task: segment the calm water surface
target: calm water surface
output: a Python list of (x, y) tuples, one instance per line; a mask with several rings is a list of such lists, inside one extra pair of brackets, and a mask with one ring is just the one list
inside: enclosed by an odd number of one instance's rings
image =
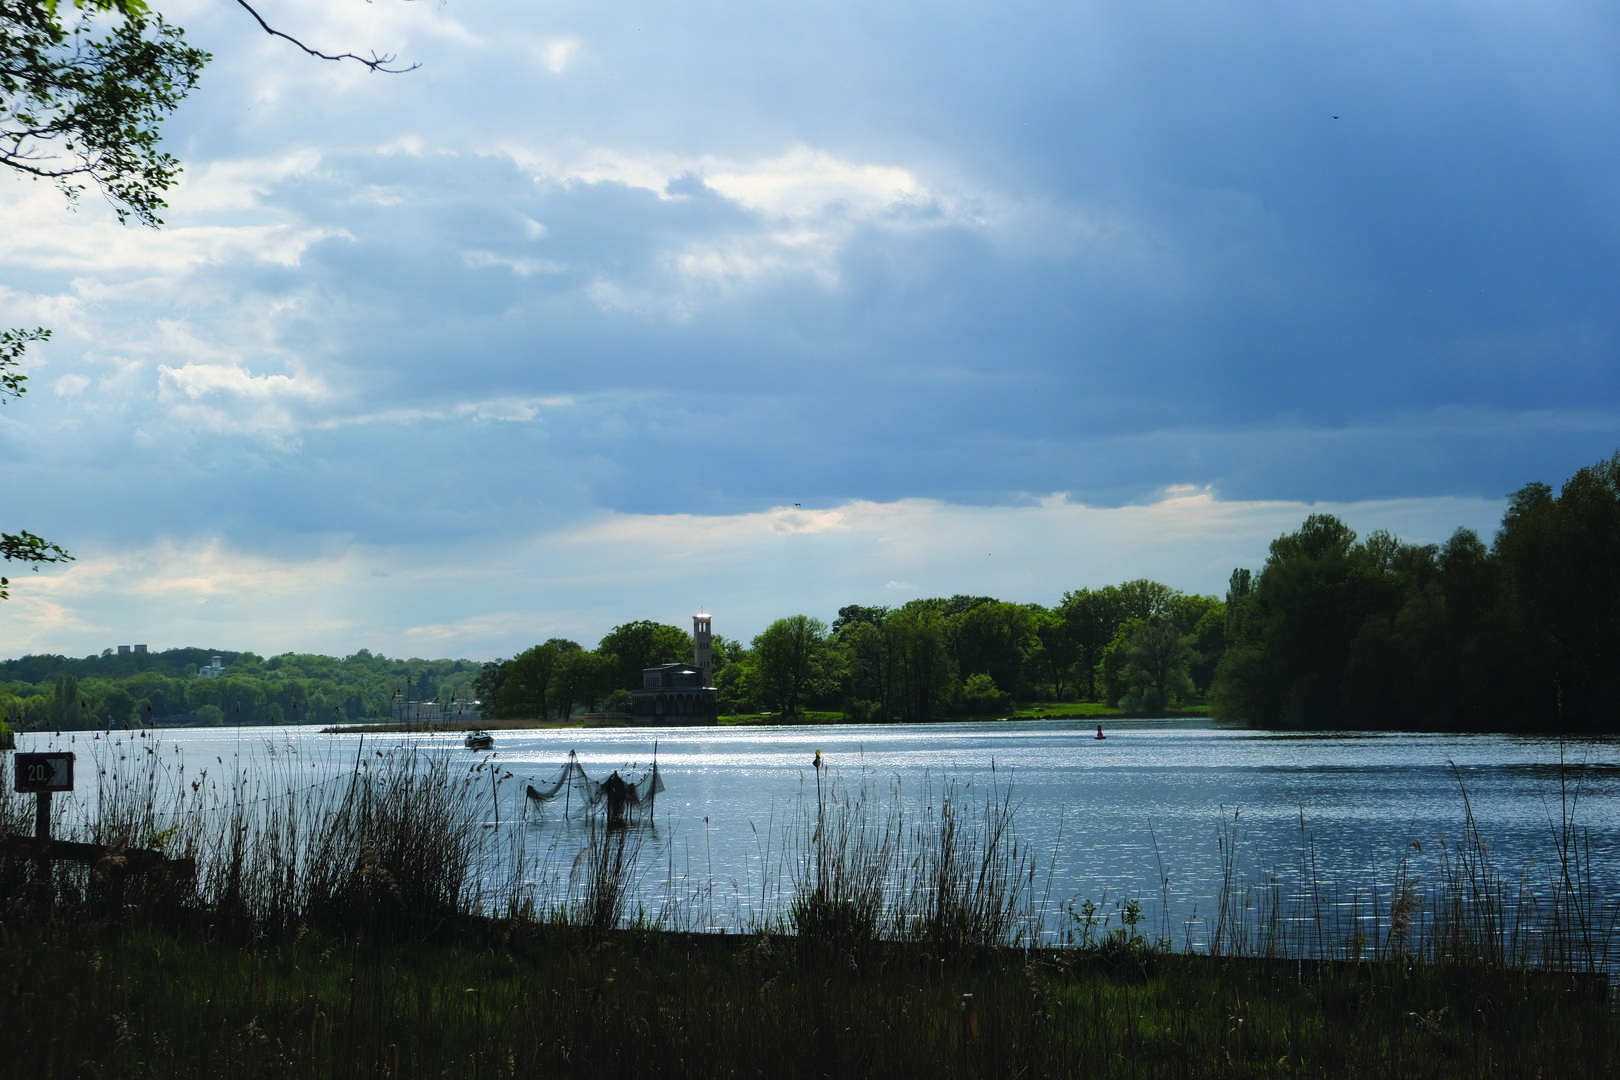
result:
[[(666, 786), (642, 848), (641, 901), (651, 914), (669, 910), (687, 925), (743, 929), (777, 913), (792, 887), (790, 827), (814, 801), (813, 754), (821, 750), (829, 779), (850, 792), (863, 785), (885, 805), (895, 798), (910, 816), (952, 783), (978, 807), (991, 792), (1012, 795), (1017, 836), (1039, 860), (1033, 903), (1044, 910), (1043, 937), (1062, 933), (1062, 905), (1089, 897), (1112, 913), (1122, 898), (1140, 898), (1149, 929), (1180, 944), (1207, 945), (1231, 853), (1243, 884), (1272, 884), (1276, 896), (1312, 895), (1366, 921), (1377, 922), (1396, 872), (1438, 881), (1443, 859), (1455, 859), (1470, 805), (1494, 869), (1508, 884), (1542, 896), (1557, 870), (1555, 831), (1568, 806), (1583, 829), (1595, 892), (1611, 904), (1620, 891), (1620, 743), (1610, 740), (1349, 732), (1301, 734), (1225, 728), (1200, 720), (1111, 722), (1099, 742), (1092, 724), (1056, 721), (884, 726), (498, 731), (494, 760), (511, 773), (491, 814), (536, 864), (525, 876), (554, 875), (582, 844), (586, 826), (555, 804), (539, 815), (524, 805), (523, 784), (555, 775), (572, 749), (594, 779), (656, 755)], [(308, 728), (170, 730), (147, 742), (126, 734), (22, 735), (20, 749), (72, 749), (78, 753), (79, 790), (62, 807), (69, 819), (92, 804), (96, 772), (118, 753), (154, 756), (191, 775), (268, 772), (317, 785), (340, 782), (357, 759), (401, 745), (401, 736), (327, 736)], [(473, 764), (482, 759), (443, 734), (411, 739), (423, 752)]]

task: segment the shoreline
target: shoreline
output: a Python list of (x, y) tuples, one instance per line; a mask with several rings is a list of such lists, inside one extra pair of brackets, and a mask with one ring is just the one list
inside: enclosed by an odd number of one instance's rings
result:
[(433, 733), (460, 734), (475, 730), (497, 731), (537, 729), (559, 729), (614, 726), (631, 726), (599, 722), (593, 723), (581, 720), (496, 719), (481, 721), (396, 721), (361, 724), (334, 725), (321, 728), (321, 734), (392, 734), (396, 733), (429, 734)]
[[(588, 714), (578, 719), (494, 719), (479, 721), (406, 721), (337, 725), (320, 728), (322, 734), (459, 734), (474, 730), (496, 731), (585, 729), (646, 727), (650, 730), (684, 725), (635, 725), (626, 714)], [(1178, 711), (1163, 717), (1134, 715), (1116, 710), (1088, 712), (1046, 712), (1030, 715), (954, 717), (919, 722), (931, 723), (984, 722), (988, 721), (1081, 720), (1095, 722), (1153, 719), (1210, 719), (1207, 711)], [(820, 725), (837, 726), (846, 722), (846, 718), (826, 719), (816, 716), (783, 717), (767, 716), (721, 717), (718, 727), (751, 727)], [(918, 722), (895, 721), (895, 726)]]

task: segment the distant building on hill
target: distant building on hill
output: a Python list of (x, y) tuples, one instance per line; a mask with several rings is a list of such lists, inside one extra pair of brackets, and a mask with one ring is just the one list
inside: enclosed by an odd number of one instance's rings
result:
[(643, 687), (633, 691), (632, 722), (645, 726), (713, 725), (718, 722), (717, 693), (713, 685), (712, 668), (712, 636), (709, 614), (694, 615), (694, 656), (692, 664), (672, 663), (643, 669)]
[(212, 657), (212, 663), (208, 665), (199, 666), (197, 674), (202, 678), (218, 678), (223, 674), (224, 668), (221, 657), (216, 655)]

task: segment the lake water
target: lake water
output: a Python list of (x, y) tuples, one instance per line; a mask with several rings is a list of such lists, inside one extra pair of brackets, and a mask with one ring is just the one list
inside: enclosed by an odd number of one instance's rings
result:
[[(780, 914), (793, 885), (793, 825), (814, 814), (816, 750), (828, 765), (822, 782), (850, 792), (864, 786), (880, 806), (895, 802), (910, 816), (937, 802), (948, 783), (977, 807), (992, 793), (1011, 798), (1020, 851), (1033, 851), (1038, 867), (1028, 900), (1040, 938), (1051, 941), (1065, 931), (1064, 905), (1090, 898), (1116, 923), (1120, 900), (1140, 899), (1145, 930), (1195, 948), (1208, 948), (1223, 891), (1254, 920), (1271, 900), (1290, 918), (1306, 897), (1314, 916), (1332, 915), (1328, 931), (1317, 921), (1299, 933), (1333, 944), (1360, 925), (1371, 941), (1382, 941), (1391, 890), (1399, 874), (1432, 887), (1462, 854), (1470, 806), (1491, 867), (1511, 896), (1545, 906), (1559, 874), (1557, 828), (1570, 809), (1582, 831), (1581, 855), (1595, 902), (1594, 924), (1613, 930), (1620, 884), (1620, 743), (1609, 739), (1559, 740), (1513, 736), (1346, 732), (1309, 734), (1253, 731), (1194, 721), (1111, 721), (1101, 742), (1089, 723), (1052, 721), (876, 726), (499, 731), (493, 758), (514, 780), (503, 783), (490, 820), (536, 864), (523, 873), (538, 882), (566, 867), (588, 833), (581, 815), (527, 806), (523, 786), (556, 775), (572, 749), (593, 779), (656, 756), (666, 787), (641, 843), (640, 902), (648, 913), (700, 928), (743, 929)], [(357, 758), (400, 745), (407, 736), (323, 736), (311, 728), (170, 730), (157, 734), (157, 754), (190, 770), (291, 769), (315, 785), (340, 782)], [(131, 734), (21, 735), (19, 750), (69, 749), (78, 752), (78, 791), (60, 805), (69, 820), (91, 807), (98, 763), (150, 743)], [(471, 764), (481, 759), (452, 735), (407, 738), (425, 753)]]

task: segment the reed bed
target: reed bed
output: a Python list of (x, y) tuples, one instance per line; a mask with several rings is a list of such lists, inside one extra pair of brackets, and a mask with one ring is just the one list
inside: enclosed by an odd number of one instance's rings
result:
[(1221, 856), (1221, 873), (1207, 951), (1212, 955), (1269, 959), (1418, 961), (1462, 969), (1509, 968), (1614, 976), (1620, 972), (1620, 897), (1602, 895), (1595, 883), (1589, 831), (1577, 824), (1580, 770), (1565, 770), (1561, 801), (1548, 818), (1548, 847), (1553, 856), (1504, 872), (1479, 827), (1463, 776), (1456, 774), (1464, 821), (1459, 835), (1411, 839), (1403, 856), (1381, 876), (1374, 872), (1362, 883), (1320, 869), (1303, 814), (1300, 823), (1295, 865), (1288, 869), (1266, 868), (1257, 855), (1250, 856), (1236, 810), (1224, 813), (1215, 837)]
[[(426, 934), (439, 922), (488, 907), (481, 871), (492, 855), (485, 827), (504, 778), (489, 761), (468, 764), (408, 747), (369, 751), (362, 741), (348, 775), (336, 778), (286, 747), (265, 746), (263, 761), (245, 766), (216, 759), (217, 768), (189, 771), (143, 732), (97, 739), (87, 756), (99, 779), (94, 805), (83, 820), (56, 819), (55, 837), (98, 845), (112, 854), (138, 848), (176, 859), (185, 872), (137, 875), (106, 860), (86, 867), (59, 862), (42, 881), (34, 859), (14, 856), (0, 860), (0, 879), (10, 908), (103, 918), (158, 912), (205, 920), (211, 931), (254, 940), (274, 939), (314, 927), (373, 935)], [(12, 836), (33, 832), (25, 798), (8, 799), (5, 823)]]
[[(732, 884), (730, 925), (851, 945), (887, 940), (925, 945), (936, 951), (1035, 945), (1066, 917), (1070, 946), (1095, 947), (1120, 933), (1147, 944), (1138, 927), (1159, 924), (1152, 946), (1243, 958), (1320, 960), (1417, 959), (1438, 963), (1612, 973), (1620, 962), (1620, 906), (1595, 886), (1589, 837), (1579, 824), (1580, 770), (1566, 768), (1560, 803), (1549, 812), (1550, 857), (1540, 869), (1503, 874), (1479, 829), (1461, 773), (1456, 781), (1465, 816), (1460, 836), (1419, 841), (1386, 874), (1358, 882), (1320, 870), (1303, 813), (1294, 864), (1279, 871), (1251, 851), (1236, 812), (1223, 812), (1215, 837), (1221, 869), (1209, 918), (1195, 947), (1193, 927), (1171, 928), (1163, 897), (1117, 896), (1081, 915), (1088, 898), (1035, 896), (1040, 859), (1018, 836), (1013, 786), (995, 770), (977, 784), (927, 775), (911, 785), (859, 774), (852, 781), (822, 767), (777, 835), (775, 814), (762, 837), (757, 894)], [(535, 831), (500, 827), (502, 795), (517, 785), (497, 761), (359, 743), (344, 774), (273, 743), (250, 765), (189, 766), (147, 733), (121, 733), (96, 741), (86, 756), (99, 778), (94, 804), (81, 820), (58, 819), (57, 835), (102, 847), (109, 857), (88, 865), (58, 864), (42, 883), (38, 864), (15, 848), (0, 858), (0, 910), (87, 911), (101, 918), (134, 912), (184, 914), (248, 939), (273, 939), (309, 928), (423, 936), (448, 920), (517, 914), (604, 931), (631, 923), (671, 930), (709, 930), (717, 924), (715, 875), (677, 868), (671, 842), (660, 901), (648, 909), (647, 830), (590, 828), (569, 851), (562, 836), (538, 854), (527, 850)], [(189, 861), (187, 876), (122, 873), (121, 851), (149, 849)], [(10, 794), (0, 802), (0, 836), (32, 833), (32, 802)]]
[[(1149, 940), (1143, 897), (1059, 899), (1072, 924), (1064, 946), (1037, 947), (1052, 901), (1034, 896), (1040, 861), (1018, 838), (1012, 784), (925, 777), (917, 790), (863, 776), (850, 783), (819, 768), (793, 819), (761, 837), (759, 905), (748, 934), (686, 934), (713, 924), (714, 885), (668, 865), (662, 909), (643, 908), (647, 831), (590, 826), (531, 854), (528, 829), (501, 829), (502, 791), (514, 778), (494, 761), (361, 746), (339, 781), (284, 748), (270, 748), (265, 767), (188, 772), (154, 740), (135, 735), (105, 740), (91, 756), (103, 793), (85, 821), (58, 821), (61, 833), (105, 847), (105, 859), (40, 875), (38, 862), (10, 845), (0, 857), (0, 1046), (0, 1076), (1152, 1076), (1529, 1076), (1553, 1061), (1560, 1076), (1612, 1076), (1620, 1061), (1608, 976), (1614, 971), (1615, 913), (1594, 890), (1589, 843), (1576, 823), (1578, 774), (1550, 825), (1555, 857), (1546, 880), (1497, 869), (1459, 777), (1467, 824), (1457, 840), (1416, 847), (1382, 879), (1349, 889), (1318, 870), (1304, 815), (1290, 872), (1258, 871), (1235, 812), (1218, 823), (1221, 876), (1206, 953), (1172, 947), (1169, 926)], [(186, 875), (128, 873), (116, 861), (133, 848), (164, 851), (195, 869)], [(13, 796), (0, 809), (0, 830), (31, 831), (31, 805)]]

